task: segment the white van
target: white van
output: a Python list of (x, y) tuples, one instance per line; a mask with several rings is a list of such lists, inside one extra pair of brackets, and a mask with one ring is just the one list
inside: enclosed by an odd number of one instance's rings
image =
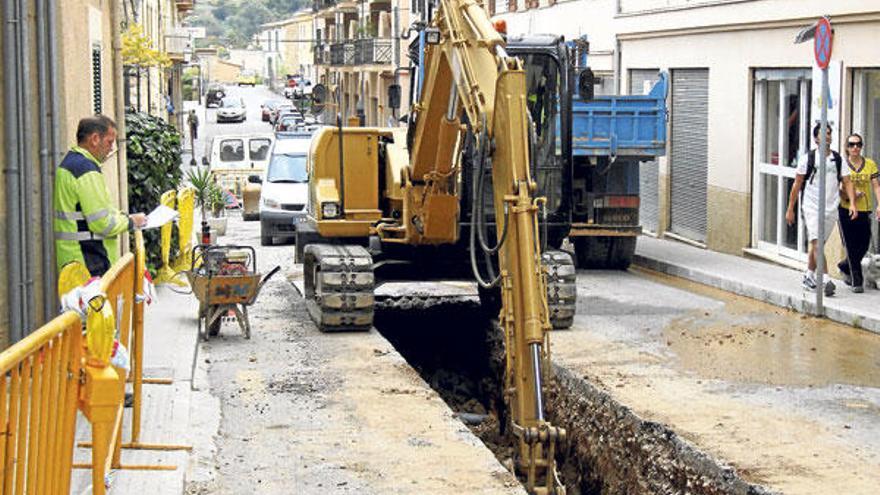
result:
[(272, 134), (254, 134), (252, 135), (221, 135), (213, 138), (208, 152), (202, 163), (208, 165), (220, 185), (240, 198), (248, 175), (259, 175), (263, 173), (269, 161), (269, 157), (274, 138)]
[(268, 166), (262, 176), (262, 185), (260, 196), (259, 216), (261, 224), (261, 245), (271, 245), (274, 238), (287, 239), (294, 239), (296, 234), (296, 224), (305, 220), (308, 191), (308, 177), (306, 163), (312, 137), (306, 134), (275, 141)]

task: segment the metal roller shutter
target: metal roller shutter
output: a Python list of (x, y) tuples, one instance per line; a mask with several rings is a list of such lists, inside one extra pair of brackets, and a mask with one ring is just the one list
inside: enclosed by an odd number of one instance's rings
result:
[(707, 209), (707, 171), (708, 83), (709, 73), (708, 69), (680, 69), (672, 71), (672, 118), (671, 141), (671, 231), (687, 238), (702, 242), (706, 241)]
[[(649, 161), (640, 163), (639, 172), (639, 184), (640, 196), (639, 219), (643, 229), (652, 232), (658, 232), (659, 216), (659, 178), (658, 165), (656, 161)], [(659, 79), (659, 69), (630, 69), (629, 74), (629, 95), (639, 95), (646, 94), (646, 85), (649, 87)]]

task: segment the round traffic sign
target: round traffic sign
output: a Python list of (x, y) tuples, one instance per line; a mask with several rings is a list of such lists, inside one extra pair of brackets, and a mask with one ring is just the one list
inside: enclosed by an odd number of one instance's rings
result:
[(815, 29), (814, 46), (814, 55), (818, 67), (825, 70), (830, 64), (833, 42), (833, 33), (830, 22), (825, 16), (818, 21)]

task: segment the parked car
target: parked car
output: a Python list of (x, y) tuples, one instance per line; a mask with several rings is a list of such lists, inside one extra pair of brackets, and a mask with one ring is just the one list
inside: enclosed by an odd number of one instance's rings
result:
[(274, 126), (277, 121), (278, 116), (284, 112), (288, 112), (293, 111), (296, 109), (291, 103), (283, 102), (276, 107), (270, 115), (270, 123)]
[(261, 113), (262, 121), (267, 122), (271, 121), (271, 116), (272, 112), (276, 109), (278, 105), (283, 104), (283, 101), (279, 100), (266, 100), (261, 106)]
[(247, 110), (244, 101), (241, 97), (227, 96), (221, 100), (220, 108), (217, 111), (216, 115), (218, 123), (223, 122), (244, 122), (247, 117)]
[(256, 85), (257, 81), (257, 77), (255, 71), (245, 70), (240, 73), (237, 78), (237, 82), (238, 86), (248, 85), (252, 87)]
[(308, 176), (306, 164), (312, 136), (305, 134), (298, 137), (276, 141), (272, 151), (269, 163), (261, 179), (262, 184), (259, 214), (261, 225), (261, 245), (271, 245), (274, 239), (294, 239), (296, 232), (296, 224), (305, 220), (308, 191)]
[(226, 94), (223, 86), (213, 85), (208, 88), (206, 92), (205, 103), (206, 108), (215, 107), (219, 107), (223, 98)]
[(296, 99), (309, 98), (312, 94), (312, 88), (313, 86), (310, 80), (302, 79), (293, 90), (293, 98)]
[(214, 137), (202, 163), (208, 166), (218, 182), (223, 188), (231, 192), (240, 198), (244, 187), (245, 179), (252, 174), (261, 174), (268, 163), (271, 149), (274, 139), (272, 135), (266, 134), (259, 134), (255, 135), (225, 135)]
[(274, 128), (275, 132), (282, 132), (294, 130), (299, 127), (303, 127), (305, 124), (304, 120), (300, 114), (296, 113), (288, 113), (280, 116), (278, 119)]

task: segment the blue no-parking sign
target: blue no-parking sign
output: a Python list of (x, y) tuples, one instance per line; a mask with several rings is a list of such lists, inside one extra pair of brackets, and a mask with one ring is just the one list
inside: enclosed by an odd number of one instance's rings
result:
[(831, 59), (833, 43), (833, 31), (829, 20), (825, 16), (818, 21), (815, 28), (814, 47), (814, 53), (816, 62), (819, 68), (823, 69), (827, 69)]

